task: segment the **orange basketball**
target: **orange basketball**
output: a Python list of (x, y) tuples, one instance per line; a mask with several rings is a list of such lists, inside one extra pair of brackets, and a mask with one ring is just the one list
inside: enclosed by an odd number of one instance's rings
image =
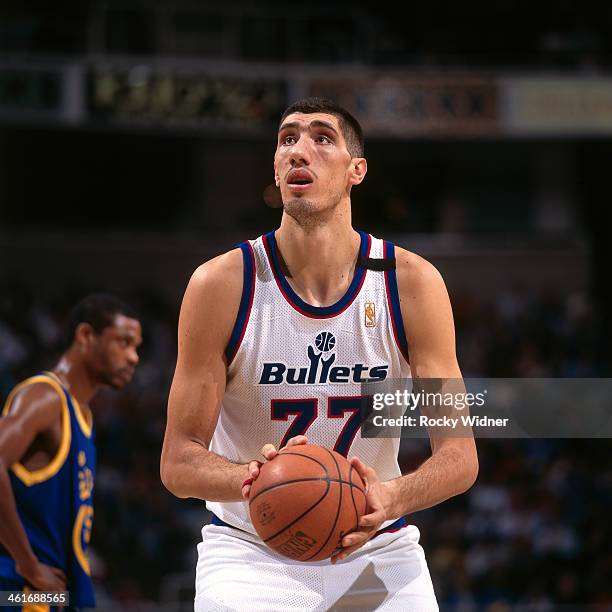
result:
[(365, 483), (343, 455), (316, 445), (297, 445), (281, 450), (275, 458), (262, 465), (259, 476), (252, 485), (249, 502), (251, 520), (258, 534), (267, 545), (281, 555), (300, 561), (317, 561), (328, 558), (338, 549), (342, 538), (357, 528), (359, 519), (366, 512)]

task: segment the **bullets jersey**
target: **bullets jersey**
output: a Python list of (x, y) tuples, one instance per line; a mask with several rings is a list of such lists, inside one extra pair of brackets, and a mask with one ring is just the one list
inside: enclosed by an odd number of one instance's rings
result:
[[(243, 291), (236, 322), (226, 352), (228, 364), (227, 385), (210, 450), (231, 460), (242, 463), (261, 458), (260, 447), (269, 442), (281, 448), (290, 437), (305, 434), (311, 443), (322, 445), (349, 457), (356, 456), (375, 469), (382, 481), (401, 475), (397, 460), (400, 439), (367, 439), (360, 436), (362, 383), (409, 377), (407, 347), (400, 307), (394, 265), (381, 265), (379, 261), (394, 262), (394, 245), (361, 232), (360, 254), (353, 280), (344, 296), (332, 306), (316, 307), (303, 301), (291, 287), (282, 270), (274, 231), (240, 245), (244, 261)], [(207, 506), (222, 522), (254, 534), (246, 502), (208, 502)]]

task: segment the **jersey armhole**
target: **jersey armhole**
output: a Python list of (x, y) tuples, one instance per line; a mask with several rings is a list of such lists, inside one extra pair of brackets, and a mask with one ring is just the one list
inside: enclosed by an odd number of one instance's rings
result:
[(28, 487), (48, 480), (57, 474), (64, 464), (69, 453), (71, 442), (71, 423), (67, 399), (61, 386), (52, 378), (45, 375), (36, 375), (24, 381), (15, 387), (6, 400), (2, 414), (4, 416), (8, 415), (13, 401), (17, 393), (23, 388), (32, 384), (45, 383), (53, 387), (60, 397), (62, 408), (62, 420), (60, 445), (53, 459), (45, 466), (39, 469), (32, 471), (27, 470), (23, 464), (19, 462), (14, 463), (10, 469), (19, 480)]
[(239, 245), (243, 256), (243, 286), (239, 309), (229, 342), (225, 350), (225, 354), (228, 366), (231, 364), (240, 346), (245, 334), (253, 302), (255, 285), (255, 259), (253, 249), (249, 241), (245, 241)]
[[(408, 349), (400, 302), (397, 282), (396, 269), (389, 269), (384, 271), (385, 283), (385, 290), (391, 319), (393, 334), (399, 350), (407, 363), (409, 363)], [(395, 248), (394, 244), (388, 241), (383, 241), (383, 258), (395, 258)]]

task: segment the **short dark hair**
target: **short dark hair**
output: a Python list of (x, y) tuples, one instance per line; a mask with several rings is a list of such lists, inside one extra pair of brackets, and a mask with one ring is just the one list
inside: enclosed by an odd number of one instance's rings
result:
[(319, 112), (329, 114), (338, 118), (341, 131), (346, 142), (347, 148), (352, 157), (364, 157), (364, 138), (363, 131), (359, 122), (348, 110), (329, 99), (320, 97), (309, 97), (295, 102), (288, 107), (284, 112), (281, 118), (279, 126), (287, 116), (294, 113), (299, 113), (310, 114)]
[(134, 309), (113, 295), (109, 294), (97, 293), (99, 294), (91, 294), (82, 299), (71, 311), (68, 317), (65, 340), (66, 347), (69, 347), (74, 341), (75, 333), (77, 328), (80, 323), (88, 323), (94, 330), (96, 334), (100, 334), (105, 328), (113, 325), (116, 315), (122, 315), (134, 319), (140, 319)]

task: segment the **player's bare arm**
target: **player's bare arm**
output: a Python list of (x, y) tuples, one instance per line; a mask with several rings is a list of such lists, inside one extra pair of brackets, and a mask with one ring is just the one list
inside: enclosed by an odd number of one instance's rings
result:
[[(331, 558), (333, 562), (343, 559), (361, 546), (376, 533), (384, 521), (396, 518), (433, 506), (470, 488), (475, 481), (478, 470), (476, 447), (471, 431), (466, 431), (466, 437), (443, 437), (429, 430), (432, 456), (413, 472), (387, 482), (381, 482), (375, 471), (354, 456), (351, 462), (368, 485), (368, 512), (360, 521), (360, 530), (343, 538), (343, 551)], [(461, 374), (456, 355), (454, 322), (449, 298), (443, 279), (435, 267), (420, 257), (399, 247), (396, 252), (398, 287), (412, 373), (413, 378), (461, 379)]]
[[(454, 321), (448, 293), (441, 275), (435, 267), (420, 257), (403, 249), (397, 249), (398, 267), (398, 282), (402, 312), (408, 345), (412, 376), (416, 379), (462, 379), (456, 355)], [(385, 485), (391, 493), (391, 504), (388, 510), (392, 516), (404, 515), (433, 506), (451, 497), (465, 492), (475, 482), (478, 471), (478, 462), (475, 443), (471, 430), (467, 429), (462, 436), (448, 437), (430, 430), (432, 457), (415, 471)]]
[[(32, 384), (18, 393), (12, 403), (10, 414), (0, 420), (0, 540), (16, 562), (16, 571), (37, 589), (51, 591), (66, 589), (66, 579), (62, 570), (41, 563), (34, 554), (18, 513), (8, 473), (10, 466), (17, 462), (24, 462), (27, 456), (32, 465), (26, 467), (42, 468), (51, 460), (59, 444), (54, 445), (49, 439), (59, 440), (59, 431), (61, 427), (61, 400), (56, 391), (46, 384)], [(47, 437), (46, 448), (28, 456), (35, 440)]]
[(254, 461), (249, 464), (236, 464), (208, 450), (218, 419), (222, 399), (225, 391), (227, 366), (224, 354), (237, 316), (243, 284), (243, 261), (240, 249), (235, 249), (204, 264), (195, 271), (185, 292), (179, 320), (177, 364), (169, 396), (167, 423), (161, 458), (161, 478), (166, 488), (179, 498), (191, 497), (213, 501), (236, 501), (242, 499), (242, 486), (244, 481), (258, 473), (258, 464)]

